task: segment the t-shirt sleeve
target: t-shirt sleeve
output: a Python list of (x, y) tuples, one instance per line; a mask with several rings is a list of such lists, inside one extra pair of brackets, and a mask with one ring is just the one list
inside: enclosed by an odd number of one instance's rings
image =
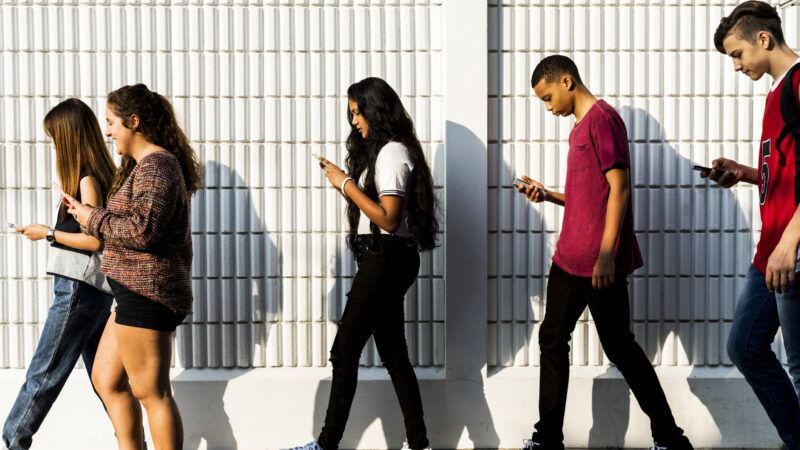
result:
[(392, 143), (383, 148), (379, 154), (376, 163), (376, 178), (378, 185), (379, 196), (389, 195), (396, 196), (405, 197), (408, 177), (413, 167), (408, 151), (403, 145)]
[(602, 115), (593, 122), (590, 130), (593, 143), (594, 143), (602, 172), (606, 172), (614, 168), (629, 168), (630, 164), (629, 150), (626, 130), (624, 124), (621, 119), (616, 120), (612, 116), (606, 115)]

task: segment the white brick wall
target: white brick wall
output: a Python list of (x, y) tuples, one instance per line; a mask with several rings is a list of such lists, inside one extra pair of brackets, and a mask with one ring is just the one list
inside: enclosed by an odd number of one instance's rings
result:
[[(756, 189), (740, 185), (730, 191), (709, 187), (691, 168), (692, 164), (706, 164), (721, 155), (755, 166), (764, 99), (770, 85), (766, 78), (756, 84), (732, 70), (732, 62), (714, 49), (712, 36), (720, 19), (738, 3), (674, 2), (575, 2), (490, 1), (489, 101), (490, 113), (489, 176), (490, 244), (488, 321), (490, 366), (538, 366), (537, 332), (544, 313), (546, 277), (561, 221), (561, 209), (551, 204), (532, 206), (513, 192), (513, 177), (524, 173), (563, 193), (568, 137), (573, 121), (550, 116), (532, 93), (529, 76), (540, 58), (559, 52), (574, 58), (588, 88), (617, 108), (627, 124), (633, 168), (635, 227), (646, 265), (635, 273), (630, 282), (633, 327), (638, 339), (656, 365), (731, 366), (724, 348), (735, 306), (760, 228)], [(588, 310), (578, 324), (573, 337), (572, 365), (607, 365)], [(788, 43), (798, 42), (798, 9), (782, 12)]]
[[(309, 153), (318, 152), (342, 163), (346, 129), (344, 92), (349, 84), (368, 75), (383, 76), (398, 90), (414, 119), (431, 164), (447, 222), (441, 248), (424, 257), (419, 281), (406, 298), (407, 334), (420, 381), (433, 448), (515, 448), (531, 432), (539, 390), (535, 330), (543, 314), (545, 277), (561, 220), (559, 207), (531, 207), (511, 191), (512, 176), (526, 172), (554, 188), (562, 187), (570, 121), (549, 118), (529, 87), (530, 72), (542, 56), (560, 51), (574, 56), (590, 88), (622, 111), (631, 136), (637, 229), (647, 265), (632, 278), (634, 328), (655, 364), (680, 425), (702, 448), (778, 446), (777, 437), (746, 383), (725, 358), (722, 346), (744, 270), (760, 225), (752, 191), (741, 187), (728, 192), (706, 187), (689, 168), (689, 161), (706, 163), (720, 153), (753, 162), (766, 83), (753, 84), (732, 72), (729, 62), (711, 48), (711, 34), (720, 16), (734, 4), (633, 2), (492, 0), (321, 0), (88, 2), (72, 0), (56, 3), (0, 1), (0, 222), (49, 222), (56, 199), (48, 189), (54, 163), (40, 124), (48, 108), (67, 96), (79, 96), (101, 113), (108, 90), (140, 80), (171, 98), (206, 167), (206, 187), (193, 201), (196, 312), (178, 332), (173, 387), (184, 416), (187, 448), (283, 448), (310, 440), (319, 431), (330, 384), (327, 351), (355, 267), (343, 246), (342, 200), (326, 186)], [(607, 367), (588, 315), (576, 328), (566, 445), (573, 447), (650, 447), (649, 426), (617, 372)], [(49, 279), (43, 273), (45, 248), (1, 232), (0, 245), (0, 368), (0, 413), (8, 410), (20, 385), (52, 295)], [(84, 375), (72, 377), (37, 437), (34, 448), (103, 449), (113, 447), (113, 432)], [(400, 448), (405, 435), (393, 391), (383, 368), (364, 368), (342, 448)], [(788, 42), (799, 42), (797, 10), (784, 12)], [(372, 344), (364, 351), (363, 366), (378, 364)]]
[[(344, 244), (344, 201), (328, 186), (310, 155), (316, 151), (343, 165), (347, 132), (346, 88), (366, 76), (382, 76), (397, 90), (414, 119), (440, 191), (443, 185), (442, 3), (434, 1), (316, 1), (132, 3), (72, 2), (56, 5), (8, 2), (0, 7), (2, 66), (0, 73), (0, 143), (3, 158), (0, 179), (2, 221), (50, 223), (56, 200), (48, 190), (54, 162), (41, 122), (48, 109), (68, 96), (84, 99), (102, 117), (107, 91), (140, 81), (170, 98), (205, 167), (205, 186), (192, 203), (195, 311), (178, 333), (176, 365), (180, 367), (233, 367), (324, 366), (355, 266)], [(0, 367), (25, 367), (32, 353), (52, 295), (51, 282), (45, 273), (45, 243), (32, 244), (3, 230), (1, 252)], [(420, 366), (441, 366), (444, 362), (444, 260), (441, 248), (423, 256), (420, 277), (406, 301), (407, 332), (413, 362)], [(364, 365), (380, 364), (371, 344), (361, 359)]]

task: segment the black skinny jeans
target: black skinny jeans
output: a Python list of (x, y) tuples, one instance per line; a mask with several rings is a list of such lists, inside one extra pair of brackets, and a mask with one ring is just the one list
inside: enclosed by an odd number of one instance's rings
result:
[(333, 377), (325, 422), (318, 439), (320, 446), (325, 450), (337, 450), (342, 437), (356, 390), (358, 366), (362, 351), (369, 337), (374, 334), (375, 343), (382, 361), (389, 373), (403, 414), (408, 444), (414, 450), (427, 448), (429, 444), (423, 417), (422, 403), (417, 379), (409, 359), (404, 326), (404, 295), (416, 279), (419, 268), (419, 255), (416, 249), (407, 247), (406, 240), (392, 236), (382, 236), (377, 245), (362, 249), (357, 256), (358, 267), (330, 354), (330, 360), (333, 366)]
[(630, 328), (630, 311), (626, 275), (617, 275), (614, 284), (609, 288), (598, 290), (591, 288), (591, 278), (573, 276), (553, 263), (549, 276), (545, 317), (539, 332), (539, 341), (541, 354), (539, 411), (541, 420), (535, 425), (538, 440), (548, 448), (563, 449), (563, 427), (569, 375), (569, 341), (578, 319), (588, 305), (604, 350), (609, 359), (620, 370), (642, 409), (650, 418), (653, 437), (657, 440), (671, 439), (682, 434), (682, 430), (677, 427), (661, 386), (650, 361), (636, 342)]

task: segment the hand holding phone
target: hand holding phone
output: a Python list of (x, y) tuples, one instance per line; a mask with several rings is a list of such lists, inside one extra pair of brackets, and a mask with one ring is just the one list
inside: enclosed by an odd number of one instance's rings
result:
[(693, 165), (692, 169), (696, 171), (700, 171), (702, 175), (708, 176), (712, 170), (716, 170), (717, 172), (722, 173), (727, 172), (723, 169), (719, 168), (714, 169), (712, 168), (699, 165)]
[[(522, 187), (525, 189), (527, 189), (531, 187), (531, 185), (523, 180), (519, 178), (516, 178), (513, 183), (515, 186)], [(538, 192), (540, 192), (543, 196), (547, 192), (537, 186), (533, 188)]]
[(513, 183), (517, 188), (519, 192), (524, 194), (528, 200), (532, 202), (537, 203), (544, 201), (548, 198), (548, 194), (546, 190), (538, 186), (528, 182), (520, 178), (516, 178)]

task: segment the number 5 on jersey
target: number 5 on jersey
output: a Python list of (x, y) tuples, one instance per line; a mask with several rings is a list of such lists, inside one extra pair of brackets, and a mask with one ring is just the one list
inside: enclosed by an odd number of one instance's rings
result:
[(759, 193), (760, 197), (760, 205), (764, 205), (767, 197), (769, 182), (769, 166), (767, 160), (769, 158), (771, 151), (771, 139), (762, 142), (761, 154), (762, 152), (761, 173), (761, 184)]

